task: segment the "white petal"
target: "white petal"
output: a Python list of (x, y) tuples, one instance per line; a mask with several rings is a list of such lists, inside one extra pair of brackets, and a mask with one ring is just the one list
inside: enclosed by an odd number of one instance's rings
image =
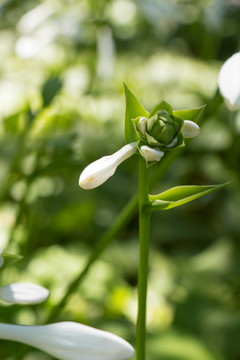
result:
[(234, 111), (240, 109), (240, 51), (229, 58), (223, 65), (220, 71), (218, 81), (219, 89), (221, 94), (225, 100), (227, 105), (231, 111)]
[(146, 161), (150, 162), (154, 162), (154, 161), (158, 162), (163, 157), (164, 153), (164, 152), (150, 147), (145, 145), (144, 145), (140, 147), (141, 151), (141, 152), (144, 157)]
[(79, 180), (79, 186), (85, 189), (91, 189), (97, 187), (102, 184), (110, 177), (114, 174), (118, 165), (131, 156), (136, 152), (137, 148), (137, 143), (135, 142), (126, 145), (118, 151), (111, 155), (103, 157), (97, 160), (86, 167), (81, 174)]
[(145, 136), (146, 135), (147, 125), (147, 118), (145, 117), (141, 117), (139, 120), (137, 127), (140, 133)]
[(113, 334), (83, 325), (72, 322), (62, 322), (53, 324), (40, 326), (26, 326), (16, 325), (0, 324), (0, 339), (4, 339), (16, 341), (30, 345), (46, 352), (60, 360), (124, 360), (134, 355), (134, 349), (130, 344), (121, 338)]
[(181, 131), (184, 138), (192, 138), (198, 135), (200, 131), (200, 130), (199, 126), (195, 123), (189, 120), (184, 120), (184, 124)]
[(17, 304), (35, 304), (40, 303), (44, 301), (48, 298), (49, 294), (49, 291), (45, 288), (41, 286), (35, 284), (27, 283), (12, 283), (12, 284), (2, 287), (0, 287), (0, 300), (2, 300), (8, 303)]

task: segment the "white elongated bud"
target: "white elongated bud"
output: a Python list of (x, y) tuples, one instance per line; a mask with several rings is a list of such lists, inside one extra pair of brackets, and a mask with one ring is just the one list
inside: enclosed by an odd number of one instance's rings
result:
[(18, 325), (0, 324), (0, 339), (12, 340), (30, 345), (43, 351), (60, 360), (124, 360), (134, 355), (134, 349), (130, 344), (121, 338), (113, 334), (73, 322), (61, 322), (58, 323), (40, 326), (24, 326)]
[(0, 287), (0, 300), (1, 300), (8, 303), (15, 304), (36, 304), (40, 303), (44, 301), (48, 298), (49, 294), (49, 291), (45, 288), (41, 286), (35, 284), (27, 283), (12, 283), (12, 284), (2, 287)]
[(184, 124), (181, 130), (182, 134), (184, 138), (192, 138), (198, 135), (200, 131), (200, 127), (195, 123), (189, 120), (184, 120)]
[(160, 161), (164, 154), (164, 152), (160, 150), (149, 147), (149, 146), (144, 145), (140, 148), (143, 156), (147, 162), (156, 162)]
[(223, 65), (220, 71), (218, 79), (218, 83), (220, 92), (224, 99), (230, 111), (235, 111), (240, 109), (240, 51), (230, 57)]
[(91, 189), (99, 186), (102, 184), (110, 177), (114, 174), (118, 165), (128, 158), (132, 156), (136, 152), (137, 148), (137, 142), (132, 143), (128, 144), (123, 147), (118, 151), (111, 155), (102, 157), (89, 165), (84, 169), (80, 176), (79, 181), (79, 186), (85, 189)]

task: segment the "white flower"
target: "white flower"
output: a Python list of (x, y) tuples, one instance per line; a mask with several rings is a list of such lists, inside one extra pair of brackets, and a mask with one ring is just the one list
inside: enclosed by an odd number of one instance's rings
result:
[(79, 181), (79, 185), (84, 189), (91, 189), (97, 187), (102, 184), (110, 177), (114, 174), (118, 165), (128, 158), (132, 156), (136, 152), (137, 148), (137, 143), (135, 142), (126, 145), (118, 151), (111, 155), (102, 157), (89, 165), (84, 169), (80, 176)]
[(230, 57), (223, 65), (220, 71), (218, 79), (218, 83), (220, 92), (224, 99), (230, 111), (235, 111), (240, 109), (240, 51)]
[(195, 123), (189, 120), (184, 120), (184, 124), (181, 130), (182, 134), (184, 138), (192, 138), (198, 135), (200, 131), (200, 127)]
[(0, 300), (2, 300), (8, 303), (17, 304), (36, 304), (40, 303), (44, 301), (48, 298), (49, 294), (49, 291), (45, 288), (41, 286), (35, 284), (27, 283), (12, 283), (12, 284), (2, 287), (0, 287)]
[(164, 154), (164, 152), (160, 150), (152, 148), (146, 145), (142, 145), (140, 149), (143, 156), (147, 162), (156, 162), (160, 161)]
[(80, 324), (72, 322), (61, 322), (58, 323), (40, 326), (24, 326), (18, 325), (0, 324), (0, 339), (16, 341), (30, 345), (48, 353), (54, 357), (61, 360), (120, 360), (130, 358), (134, 353), (134, 349), (128, 342), (117, 336), (107, 332), (99, 330)]

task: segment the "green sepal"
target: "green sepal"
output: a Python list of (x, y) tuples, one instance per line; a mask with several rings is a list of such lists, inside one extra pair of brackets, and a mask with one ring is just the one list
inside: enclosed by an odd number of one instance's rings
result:
[(180, 132), (174, 139), (178, 139), (177, 140), (176, 144), (172, 146), (166, 145), (158, 141), (152, 137), (148, 134), (146, 134), (147, 141), (146, 145), (149, 145), (153, 147), (158, 147), (163, 151), (168, 150), (166, 151), (170, 150), (185, 146), (185, 144), (183, 136)]
[(176, 116), (175, 115), (173, 119), (174, 123), (177, 123), (178, 127), (178, 133), (176, 134), (179, 134), (184, 124), (184, 119), (180, 117)]
[(164, 144), (162, 143), (161, 143), (154, 138), (150, 135), (147, 133), (146, 132), (147, 144), (148, 145), (149, 145), (153, 147), (158, 147), (162, 146), (163, 148)]
[(189, 120), (195, 122), (195, 124), (198, 120), (202, 112), (206, 105), (204, 105), (202, 106), (197, 108), (184, 110), (175, 110), (173, 111), (173, 115), (181, 118), (185, 120)]
[(149, 116), (149, 118), (153, 116), (153, 115), (159, 111), (164, 110), (165, 110), (169, 113), (168, 114), (172, 115), (173, 113), (172, 107), (165, 101), (162, 101), (161, 103), (154, 107)]
[(0, 256), (1, 257), (4, 259), (4, 263), (3, 264), (0, 268), (0, 271), (14, 264), (19, 261), (23, 258), (23, 256), (14, 254), (7, 254), (1, 253)]
[(163, 149), (168, 150), (174, 149), (185, 146), (185, 144), (183, 136), (181, 132), (180, 132), (177, 137), (177, 142), (175, 146), (171, 147), (165, 146), (165, 148)]
[(125, 83), (124, 82), (125, 98), (126, 103), (125, 124), (125, 141), (127, 144), (133, 142), (135, 142), (139, 140), (133, 123), (132, 120), (142, 116), (147, 117), (149, 116), (149, 114), (139, 102), (135, 96), (129, 89)]
[(150, 211), (165, 210), (172, 209), (172, 208), (180, 206), (205, 195), (215, 191), (221, 189), (229, 184), (229, 182), (224, 184), (214, 185), (198, 186), (196, 185), (178, 186), (167, 190), (157, 195), (149, 195), (149, 203), (145, 205), (145, 211), (152, 212)]

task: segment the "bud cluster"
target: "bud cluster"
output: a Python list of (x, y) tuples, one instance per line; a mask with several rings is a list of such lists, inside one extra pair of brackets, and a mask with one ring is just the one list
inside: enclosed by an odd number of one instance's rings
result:
[[(79, 185), (84, 189), (92, 189), (97, 187), (105, 182), (110, 177), (114, 174), (119, 164), (120, 164), (138, 151), (147, 163), (153, 164), (160, 161), (166, 150), (170, 150), (184, 145), (184, 138), (191, 138), (197, 136), (200, 130), (199, 126), (194, 122), (190, 120), (186, 120), (183, 118), (189, 118), (197, 120), (203, 107), (189, 110), (179, 110), (173, 111), (170, 105), (163, 101), (152, 110), (148, 117), (148, 112), (144, 110), (135, 97), (127, 90), (126, 96), (129, 97), (127, 101), (127, 107), (131, 108), (131, 101), (134, 105), (138, 104), (137, 111), (130, 111), (131, 116), (128, 115), (125, 120), (125, 136), (127, 144), (113, 154), (101, 158), (95, 161), (86, 167), (81, 174), (79, 180)], [(133, 113), (138, 114), (145, 114), (133, 119)]]
[(184, 138), (189, 138), (197, 136), (200, 130), (197, 124), (191, 121), (182, 119), (181, 117), (174, 116), (170, 106), (167, 103), (163, 102), (149, 114), (149, 118), (145, 117), (139, 117), (132, 120), (139, 140), (138, 144), (138, 148), (141, 154), (146, 160), (148, 162), (159, 162), (165, 151), (182, 146), (184, 146)]

